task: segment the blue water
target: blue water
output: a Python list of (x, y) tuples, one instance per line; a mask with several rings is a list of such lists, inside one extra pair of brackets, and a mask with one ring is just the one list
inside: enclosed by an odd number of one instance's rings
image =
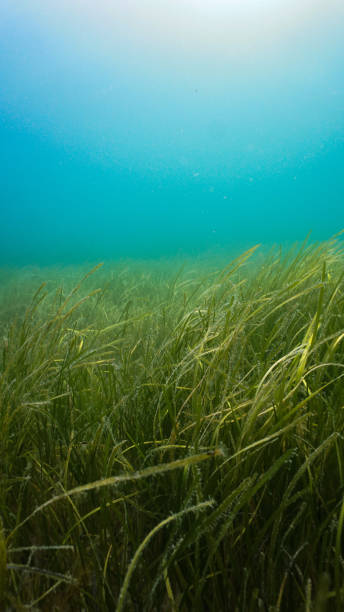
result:
[(330, 0), (112, 0), (0, 0), (0, 264), (74, 262), (130, 257), (143, 258), (198, 253), (219, 249), (241, 249), (256, 244), (286, 243), (303, 239), (310, 230), (314, 239), (324, 240), (344, 228), (344, 3)]

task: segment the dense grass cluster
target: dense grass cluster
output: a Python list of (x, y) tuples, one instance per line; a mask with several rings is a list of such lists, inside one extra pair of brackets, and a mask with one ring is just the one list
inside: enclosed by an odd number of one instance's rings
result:
[(3, 271), (0, 298), (1, 361), (0, 365), (0, 610), (18, 610), (239, 611), (320, 611), (344, 609), (343, 523), (344, 517), (344, 256), (337, 241), (261, 256), (253, 248), (221, 270), (195, 262), (179, 270), (172, 263), (106, 265), (93, 271), (80, 282), (82, 271), (78, 268)]

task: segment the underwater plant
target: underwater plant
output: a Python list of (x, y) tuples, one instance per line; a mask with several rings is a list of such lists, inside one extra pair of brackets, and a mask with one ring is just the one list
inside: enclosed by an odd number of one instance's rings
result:
[(176, 273), (176, 262), (107, 264), (86, 274), (79, 268), (36, 270), (34, 279), (18, 270), (4, 276), (0, 296), (0, 324), (3, 337), (0, 368), (0, 520), (0, 601), (4, 610), (251, 610), (343, 610), (344, 601), (343, 523), (344, 519), (344, 259), (340, 241), (332, 241), (262, 254), (254, 247), (222, 268), (194, 259)]

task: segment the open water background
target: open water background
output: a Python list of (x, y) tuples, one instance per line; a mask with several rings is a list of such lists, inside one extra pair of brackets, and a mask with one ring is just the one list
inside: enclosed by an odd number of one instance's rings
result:
[(284, 244), (303, 239), (310, 230), (313, 240), (324, 240), (344, 228), (344, 4), (335, 0), (246, 0), (197, 0), (0, 0), (0, 265), (70, 263), (127, 257), (140, 259), (221, 251), (235, 252), (256, 244)]

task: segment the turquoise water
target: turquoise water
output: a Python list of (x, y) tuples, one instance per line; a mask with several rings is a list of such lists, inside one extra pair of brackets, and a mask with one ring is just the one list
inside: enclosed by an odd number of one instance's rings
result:
[(97, 0), (2, 0), (0, 6), (0, 171), (1, 191), (0, 264), (68, 263), (124, 257), (144, 258), (222, 250), (239, 250), (257, 243), (287, 243), (303, 239), (310, 230), (314, 239), (324, 240), (344, 228), (344, 77), (344, 4), (336, 1), (228, 0)]

